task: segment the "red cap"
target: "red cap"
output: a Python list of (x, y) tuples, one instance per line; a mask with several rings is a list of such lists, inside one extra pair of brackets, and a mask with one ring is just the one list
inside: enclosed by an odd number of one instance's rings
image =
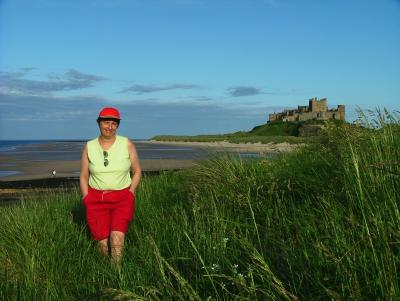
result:
[(115, 108), (110, 107), (106, 107), (102, 109), (99, 114), (99, 118), (110, 118), (121, 119), (119, 111)]

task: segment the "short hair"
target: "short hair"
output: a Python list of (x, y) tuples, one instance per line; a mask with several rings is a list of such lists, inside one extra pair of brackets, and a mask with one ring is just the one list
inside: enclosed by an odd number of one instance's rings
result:
[(120, 121), (120, 119), (109, 117), (98, 117), (97, 120), (98, 125), (101, 121), (113, 121), (117, 123), (119, 127)]

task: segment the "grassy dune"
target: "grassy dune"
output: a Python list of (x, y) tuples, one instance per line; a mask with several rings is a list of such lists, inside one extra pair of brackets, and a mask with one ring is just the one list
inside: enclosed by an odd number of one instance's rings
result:
[(400, 300), (399, 274), (400, 260), (400, 217), (398, 192), (400, 188), (400, 119), (387, 113), (378, 115), (371, 123), (364, 119), (364, 127), (345, 126), (328, 130), (328, 142), (323, 145), (313, 145), (273, 161), (265, 159), (241, 161), (228, 156), (212, 158), (190, 171), (170, 173), (144, 178), (137, 194), (137, 207), (136, 218), (128, 233), (124, 259), (121, 268), (112, 267), (108, 258), (101, 257), (88, 237), (84, 221), (84, 210), (77, 190), (60, 192), (49, 191), (40, 195), (32, 195), (20, 206), (0, 207), (0, 299), (13, 300), (317, 300)]

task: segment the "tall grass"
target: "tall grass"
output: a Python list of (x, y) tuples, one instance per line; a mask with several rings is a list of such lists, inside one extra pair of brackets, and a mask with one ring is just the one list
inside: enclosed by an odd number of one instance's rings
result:
[(136, 217), (127, 235), (127, 243), (121, 268), (113, 267), (108, 259), (98, 255), (86, 232), (83, 207), (77, 190), (31, 196), (20, 206), (0, 207), (0, 299), (13, 300), (300, 300), (398, 300), (400, 296), (399, 278), (400, 254), (400, 220), (398, 191), (400, 191), (400, 118), (388, 112), (378, 113), (373, 120), (361, 115), (364, 126), (346, 126), (328, 129), (328, 144), (314, 145), (274, 160), (239, 160), (228, 155), (212, 158), (185, 172), (164, 173), (159, 176), (144, 178), (137, 194), (137, 208)]

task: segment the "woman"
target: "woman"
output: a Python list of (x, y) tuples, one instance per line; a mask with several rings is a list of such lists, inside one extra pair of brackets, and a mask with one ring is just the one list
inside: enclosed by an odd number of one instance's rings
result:
[(135, 192), (141, 177), (141, 170), (135, 145), (127, 138), (116, 134), (121, 119), (119, 111), (115, 108), (107, 107), (100, 111), (97, 121), (100, 131), (100, 136), (87, 142), (82, 154), (80, 178), (80, 187), (86, 209), (86, 219), (92, 238), (98, 242), (100, 252), (107, 255), (110, 251), (113, 262), (118, 263), (121, 258), (125, 235), (134, 213)]

